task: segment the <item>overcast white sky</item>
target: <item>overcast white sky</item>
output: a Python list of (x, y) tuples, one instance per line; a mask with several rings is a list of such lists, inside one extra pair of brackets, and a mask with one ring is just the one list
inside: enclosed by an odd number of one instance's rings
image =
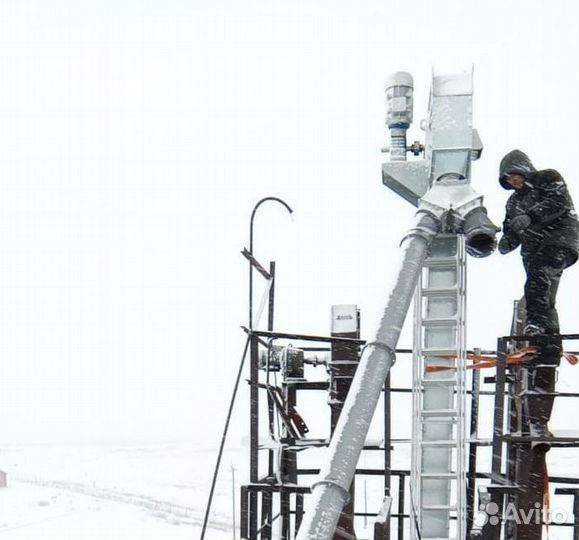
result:
[[(579, 203), (578, 176), (579, 9), (575, 0), (461, 1), (262, 1), (4, 0), (0, 5), (0, 433), (0, 442), (194, 440), (210, 445), (217, 442), (244, 339), (238, 325), (246, 323), (246, 265), (238, 251), (248, 243), (248, 218), (255, 201), (266, 195), (281, 196), (296, 209), (293, 222), (276, 206), (262, 208), (256, 222), (256, 256), (264, 262), (274, 258), (278, 264), (278, 330), (328, 333), (331, 303), (357, 303), (361, 308), (365, 338), (383, 307), (400, 238), (411, 222), (414, 209), (381, 185), (381, 148), (387, 140), (384, 119), (384, 77), (401, 69), (414, 74), (416, 119), (411, 136), (421, 138), (418, 121), (426, 112), (431, 73), (475, 67), (474, 119), (485, 146), (482, 159), (473, 166), (473, 185), (484, 194), (492, 218), (500, 224), (507, 194), (497, 184), (497, 164), (504, 153), (518, 147), (528, 152), (538, 168), (556, 167), (567, 180), (575, 201)], [(518, 254), (471, 261), (469, 272), (469, 346), (494, 347), (496, 336), (508, 332), (512, 300), (522, 295), (523, 273)], [(578, 266), (564, 275), (559, 300), (563, 331), (579, 331)], [(247, 420), (243, 410), (236, 417), (233, 438), (243, 435)]]

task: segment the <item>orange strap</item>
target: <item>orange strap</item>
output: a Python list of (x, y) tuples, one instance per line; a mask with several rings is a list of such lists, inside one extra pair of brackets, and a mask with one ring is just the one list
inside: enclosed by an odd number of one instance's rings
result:
[[(467, 353), (467, 360), (473, 361), (472, 365), (467, 366), (467, 369), (480, 369), (497, 367), (497, 358), (493, 356), (480, 355)], [(514, 353), (507, 355), (507, 364), (510, 365), (523, 363), (535, 354), (539, 350), (535, 347), (529, 346), (531, 347), (525, 347)], [(450, 370), (455, 370), (455, 367), (445, 366), (438, 366), (435, 365), (426, 367), (426, 373)], [(456, 358), (456, 356), (441, 356), (440, 358), (452, 359)]]
[[(497, 364), (497, 358), (493, 356), (480, 355), (468, 353), (466, 358), (474, 363), (466, 367), (469, 369), (475, 369), (494, 368)], [(529, 346), (520, 349), (519, 351), (507, 355), (507, 365), (515, 365), (523, 363), (532, 358), (538, 351), (537, 347)], [(579, 359), (575, 354), (563, 352), (562, 356), (570, 365), (574, 366), (579, 364)], [(425, 371), (428, 373), (457, 369), (455, 367), (447, 366), (439, 366), (433, 365), (426, 367)], [(457, 356), (438, 356), (438, 358), (455, 359)]]

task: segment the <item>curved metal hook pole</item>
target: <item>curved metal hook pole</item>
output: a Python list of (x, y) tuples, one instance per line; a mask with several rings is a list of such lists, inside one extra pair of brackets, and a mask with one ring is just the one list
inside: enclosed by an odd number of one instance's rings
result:
[[(200, 537), (200, 540), (204, 540), (208, 524), (217, 478), (219, 471), (226, 439), (234, 405), (246, 358), (252, 335), (248, 335), (245, 343), (232, 394), (221, 439), (216, 463), (214, 471)], [(253, 256), (253, 230), (254, 218), (257, 210), (262, 203), (271, 200), (278, 202), (286, 208), (291, 215), (293, 212), (292, 208), (281, 199), (274, 197), (265, 197), (259, 201), (254, 207), (251, 215), (250, 226), (250, 252)], [(249, 310), (249, 326), (252, 330), (253, 307), (252, 305), (253, 291), (253, 276), (252, 272), (253, 268), (250, 261), (250, 265)]]
[[(250, 234), (249, 251), (251, 255), (253, 255), (254, 233), (254, 218), (259, 207), (264, 203), (268, 201), (274, 201), (285, 207), (289, 214), (293, 214), (293, 209), (284, 201), (277, 197), (269, 196), (263, 198), (257, 202), (252, 211), (250, 221)], [(249, 319), (248, 323), (249, 329), (253, 329), (253, 267), (250, 261), (249, 264)]]

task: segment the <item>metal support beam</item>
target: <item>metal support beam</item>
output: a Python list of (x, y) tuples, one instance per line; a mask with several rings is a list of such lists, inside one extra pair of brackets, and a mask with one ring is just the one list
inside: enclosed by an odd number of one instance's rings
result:
[[(473, 442), (471, 442), (469, 449), (468, 471), (467, 482), (467, 537), (470, 532), (474, 524), (474, 512), (476, 484), (477, 445)], [(470, 435), (471, 441), (477, 439), (478, 433), (479, 400), (480, 394), (480, 370), (473, 370), (472, 378), (471, 397)]]

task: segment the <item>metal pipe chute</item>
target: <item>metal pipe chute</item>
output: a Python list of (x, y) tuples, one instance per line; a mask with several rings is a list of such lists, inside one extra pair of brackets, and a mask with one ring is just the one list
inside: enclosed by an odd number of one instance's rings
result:
[(440, 220), (429, 212), (419, 211), (416, 224), (404, 238), (402, 246), (403, 252), (400, 270), (395, 279), (373, 342), (368, 343), (362, 352), (362, 357), (328, 450), (328, 458), (313, 486), (305, 516), (297, 536), (297, 540), (328, 540), (332, 538), (342, 509), (348, 500), (350, 487), (355, 471), (385, 379), (395, 360), (394, 351), (415, 290), (417, 281), (431, 242), (439, 231)]

